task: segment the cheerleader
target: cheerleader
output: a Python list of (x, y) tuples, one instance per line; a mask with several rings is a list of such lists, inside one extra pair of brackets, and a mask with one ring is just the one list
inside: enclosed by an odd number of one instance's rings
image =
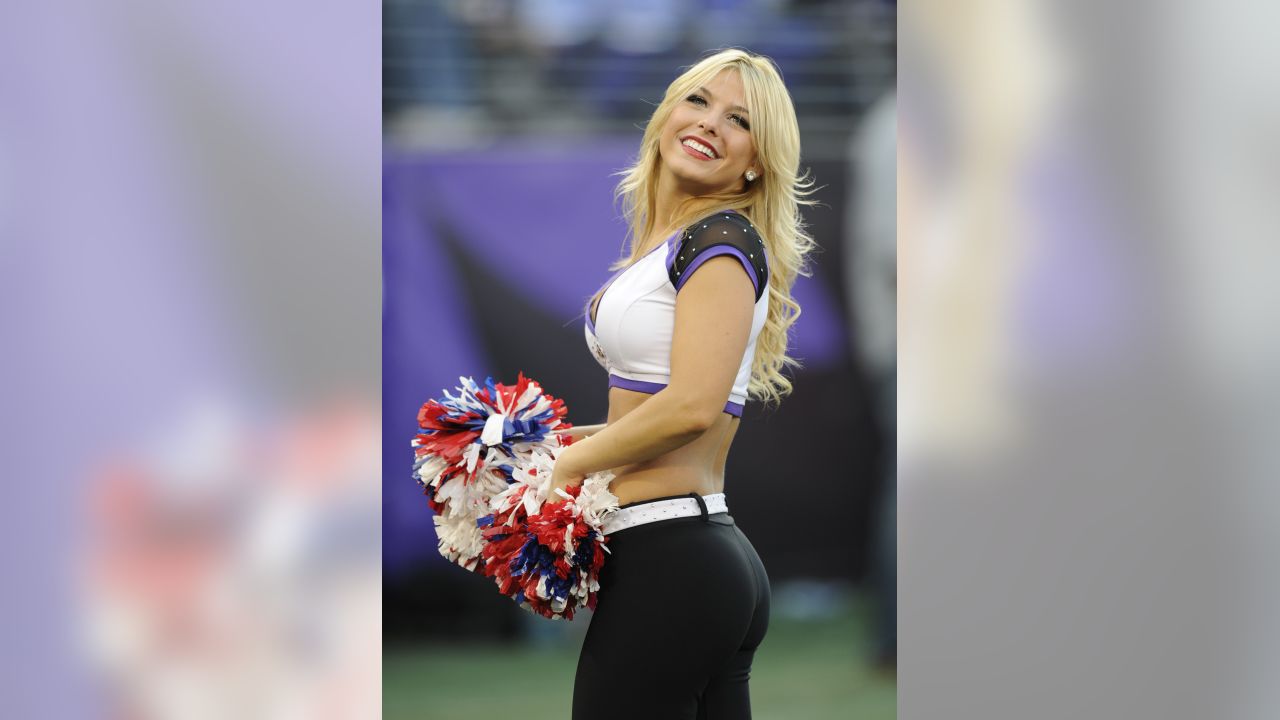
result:
[(792, 388), (782, 369), (797, 362), (787, 356), (787, 333), (801, 311), (790, 292), (814, 243), (804, 231), (799, 213), (813, 182), (799, 173), (800, 145), (794, 106), (772, 60), (739, 50), (725, 50), (705, 58), (673, 81), (647, 124), (636, 163), (625, 171), (617, 189), (629, 226), (630, 253), (586, 306), (585, 336), (589, 349), (608, 373), (609, 410), (606, 424), (574, 431), (581, 438), (558, 455), (552, 475), (552, 490), (580, 485), (588, 474), (609, 470), (615, 475), (609, 487), (621, 506), (604, 521), (610, 553), (601, 573), (597, 604), (579, 657), (573, 693), (573, 720), (743, 719), (751, 717), (748, 683), (754, 654), (769, 627), (770, 584), (761, 559), (727, 510), (724, 468), (747, 399), (776, 405)]

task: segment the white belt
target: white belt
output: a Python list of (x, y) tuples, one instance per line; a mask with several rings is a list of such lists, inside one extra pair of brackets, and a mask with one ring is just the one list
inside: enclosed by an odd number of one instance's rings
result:
[[(702, 515), (702, 509), (694, 497), (683, 497), (639, 504), (622, 508), (606, 515), (603, 521), (603, 530), (606, 535), (634, 526), (667, 519)], [(701, 497), (706, 505), (708, 514), (728, 512), (724, 493), (717, 493)]]

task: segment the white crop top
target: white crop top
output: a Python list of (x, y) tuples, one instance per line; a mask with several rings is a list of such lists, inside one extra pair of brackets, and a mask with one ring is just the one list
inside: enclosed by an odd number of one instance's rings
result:
[(707, 217), (676, 233), (635, 263), (616, 272), (605, 284), (593, 309), (589, 306), (584, 330), (589, 350), (609, 374), (609, 386), (653, 394), (666, 387), (670, 379), (670, 358), (677, 293), (703, 263), (720, 255), (736, 256), (754, 283), (756, 299), (748, 343), (724, 411), (740, 417), (745, 403), (757, 338), (766, 321), (768, 308), (768, 263), (763, 242), (749, 220), (734, 211), (723, 211)]

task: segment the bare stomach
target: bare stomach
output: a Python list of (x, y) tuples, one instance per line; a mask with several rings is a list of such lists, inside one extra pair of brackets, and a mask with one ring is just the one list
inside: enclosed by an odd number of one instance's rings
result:
[[(704, 496), (724, 491), (724, 470), (728, 451), (740, 422), (739, 418), (722, 412), (714, 424), (695, 440), (668, 453), (644, 462), (625, 465), (613, 469), (615, 477), (609, 487), (621, 505), (661, 497), (686, 494), (695, 492)], [(609, 390), (609, 410), (607, 423), (612, 424), (644, 403), (651, 395), (615, 387)]]

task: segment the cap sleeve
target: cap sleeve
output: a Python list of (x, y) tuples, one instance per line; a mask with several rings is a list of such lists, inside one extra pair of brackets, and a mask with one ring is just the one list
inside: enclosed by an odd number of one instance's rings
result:
[(677, 292), (706, 261), (721, 255), (730, 255), (738, 259), (751, 280), (755, 289), (755, 300), (759, 300), (768, 286), (768, 264), (763, 240), (748, 220), (740, 214), (729, 212), (721, 212), (703, 219), (687, 227), (675, 249), (669, 269), (669, 277)]

